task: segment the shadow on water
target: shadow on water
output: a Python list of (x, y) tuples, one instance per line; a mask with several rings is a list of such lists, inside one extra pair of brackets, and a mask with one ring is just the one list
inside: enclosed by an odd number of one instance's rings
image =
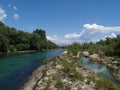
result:
[(34, 52), (19, 54), (3, 55), (0, 56), (0, 90), (15, 90), (19, 89), (20, 86), (25, 82), (26, 82), (27, 78), (31, 75), (32, 71), (36, 69), (37, 67), (42, 65), (44, 64), (44, 60), (46, 59), (50, 59), (56, 56), (57, 56), (63, 52), (63, 50), (61, 49), (57, 50), (53, 50), (41, 52)]
[(100, 63), (96, 62), (98, 61), (89, 60), (89, 58), (83, 57), (83, 56), (79, 59), (82, 60), (82, 64), (86, 67), (89, 68), (99, 75), (105, 78), (110, 80), (117, 85), (120, 86), (120, 82), (119, 82), (112, 77), (112, 71), (105, 66), (104, 64)]

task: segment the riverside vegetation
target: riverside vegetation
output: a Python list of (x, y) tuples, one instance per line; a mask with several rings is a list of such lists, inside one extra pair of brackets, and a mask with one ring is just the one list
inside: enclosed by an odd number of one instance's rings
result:
[(0, 22), (0, 53), (8, 53), (12, 52), (25, 51), (37, 50), (39, 51), (43, 50), (54, 49), (58, 47), (57, 45), (48, 40), (47, 40), (46, 36), (46, 32), (45, 31), (41, 29), (37, 29), (35, 30), (31, 33), (26, 32), (19, 30), (14, 29), (16, 28), (11, 28), (5, 25), (4, 23)]
[(21, 90), (120, 90), (120, 88), (115, 85), (115, 84), (110, 81), (103, 78), (99, 76), (94, 72), (87, 68), (86, 68), (83, 66), (79, 57), (79, 44), (75, 43), (74, 44), (70, 46), (67, 50), (68, 51), (63, 52), (60, 56), (55, 57), (51, 60), (47, 62), (46, 63), (46, 64), (42, 66), (37, 68), (32, 74), (32, 75), (28, 80), (20, 89)]
[(79, 47), (80, 51), (84, 52), (85, 51), (89, 54), (87, 55), (90, 59), (95, 60), (96, 60), (103, 63), (112, 70), (114, 71), (113, 76), (116, 80), (120, 81), (120, 35), (119, 35), (115, 38), (106, 38), (106, 40), (101, 40), (95, 43), (89, 42), (91, 43), (85, 43), (80, 45)]

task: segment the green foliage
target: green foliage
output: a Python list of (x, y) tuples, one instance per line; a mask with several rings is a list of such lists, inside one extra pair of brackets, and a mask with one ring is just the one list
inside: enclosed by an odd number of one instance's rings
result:
[(8, 48), (9, 51), (8, 52), (12, 51), (10, 52), (16, 52), (16, 49), (14, 45), (9, 45), (9, 50)]
[(119, 90), (119, 88), (110, 81), (105, 79), (99, 79), (101, 80), (97, 80), (96, 83), (96, 87), (101, 90)]
[(81, 45), (81, 49), (84, 50), (90, 51), (89, 52), (90, 54), (97, 53), (102, 57), (104, 57), (104, 55), (108, 56), (112, 57), (110, 56), (115, 57), (120, 57), (120, 37), (118, 34), (117, 38), (106, 38), (106, 40), (100, 40), (99, 42), (95, 43), (89, 42), (91, 43), (85, 43)]
[(59, 47), (54, 43), (48, 40), (47, 43), (47, 49), (54, 49)]
[(7, 50), (9, 41), (8, 41), (7, 37), (6, 37), (2, 34), (0, 34), (0, 51), (2, 52), (6, 52)]
[(56, 83), (55, 86), (57, 89), (58, 90), (71, 90), (71, 87), (67, 85), (66, 85), (62, 82), (58, 76), (54, 75), (52, 77), (52, 81), (53, 79)]
[(69, 51), (67, 52), (74, 54), (72, 55), (77, 55), (77, 54), (80, 49), (80, 44), (79, 44), (75, 42), (76, 43), (74, 43), (70, 46), (68, 46), (67, 50)]
[(64, 85), (59, 78), (58, 78), (56, 82), (55, 87), (59, 90), (59, 89), (62, 90), (64, 86)]
[(26, 32), (22, 31), (19, 31), (14, 28), (11, 28), (7, 26), (1, 22), (0, 23), (0, 52), (13, 52), (25, 50), (42, 50), (49, 49), (53, 49), (57, 47), (57, 45), (53, 43), (52, 42), (47, 40), (46, 36), (46, 32), (45, 31), (41, 29), (37, 29), (31, 33)]
[(72, 76), (74, 80), (84, 80), (84, 78), (81, 74), (77, 72), (73, 69), (69, 69), (67, 72), (68, 74)]
[(49, 89), (50, 85), (51, 82), (49, 78), (46, 82), (47, 85), (46, 86), (44, 89), (45, 90), (51, 90)]

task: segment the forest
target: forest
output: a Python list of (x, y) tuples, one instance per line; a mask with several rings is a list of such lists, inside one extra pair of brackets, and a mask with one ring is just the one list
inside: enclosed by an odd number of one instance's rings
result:
[(0, 22), (0, 52), (3, 53), (7, 53), (20, 51), (31, 50), (36, 50), (40, 51), (45, 50), (54, 49), (58, 47), (56, 44), (48, 40), (47, 41), (46, 34), (45, 30), (39, 29), (34, 30), (32, 33), (21, 31), (23, 30), (16, 30), (16, 28), (6, 26), (4, 23)]

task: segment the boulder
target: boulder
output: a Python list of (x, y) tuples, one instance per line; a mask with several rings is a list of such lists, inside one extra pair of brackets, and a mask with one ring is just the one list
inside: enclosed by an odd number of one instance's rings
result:
[(65, 56), (68, 52), (66, 49), (62, 54), (65, 54)]
[(97, 54), (92, 54), (91, 56), (90, 54), (90, 59), (95, 59), (99, 60), (99, 55)]
[(88, 51), (84, 51), (83, 54), (84, 56), (88, 57), (89, 56), (89, 52)]
[(120, 81), (120, 70), (117, 71), (117, 72), (113, 74), (113, 76), (116, 80)]

